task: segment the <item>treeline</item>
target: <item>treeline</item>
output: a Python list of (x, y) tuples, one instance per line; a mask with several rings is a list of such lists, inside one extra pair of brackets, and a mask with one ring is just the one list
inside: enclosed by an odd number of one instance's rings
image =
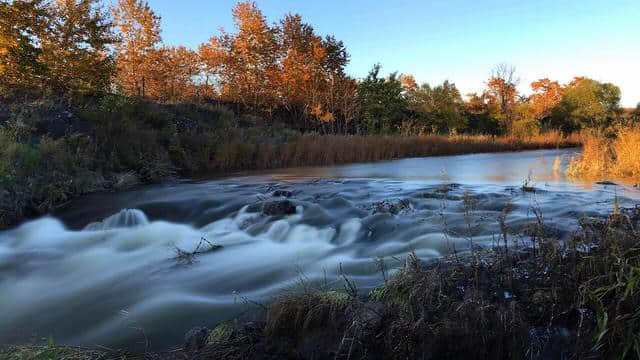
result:
[(640, 120), (640, 105), (634, 112), (620, 109), (620, 90), (615, 85), (578, 77), (566, 85), (543, 78), (531, 84), (532, 96), (525, 96), (517, 92), (518, 81), (515, 69), (507, 65), (497, 65), (486, 83), (486, 88), (481, 94), (468, 94), (466, 101), (453, 83), (418, 85), (412, 76), (395, 73), (380, 75), (380, 65), (375, 65), (365, 78), (357, 80), (344, 73), (350, 57), (343, 43), (331, 36), (321, 36), (297, 14), (290, 14), (271, 25), (254, 2), (240, 2), (232, 10), (235, 27), (233, 34), (222, 31), (194, 50), (181, 46), (164, 46), (161, 37), (161, 20), (144, 0), (121, 0), (111, 9), (101, 8), (99, 0), (1, 0), (0, 5), (0, 91), (5, 94), (27, 91), (65, 97), (74, 101), (110, 93), (165, 103), (213, 102), (227, 106), (237, 114), (252, 114), (268, 123), (280, 123), (304, 132), (312, 131), (323, 134), (401, 134), (406, 135), (462, 133), (529, 136), (552, 128), (568, 132), (586, 128), (600, 128), (619, 123), (628, 124)]

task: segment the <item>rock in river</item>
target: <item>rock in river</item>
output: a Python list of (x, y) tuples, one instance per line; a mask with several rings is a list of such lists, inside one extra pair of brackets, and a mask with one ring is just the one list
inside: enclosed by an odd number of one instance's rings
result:
[(267, 215), (274, 216), (278, 216), (294, 214), (296, 211), (296, 207), (291, 201), (287, 200), (282, 200), (280, 201), (274, 201), (266, 202), (263, 206), (262, 212)]

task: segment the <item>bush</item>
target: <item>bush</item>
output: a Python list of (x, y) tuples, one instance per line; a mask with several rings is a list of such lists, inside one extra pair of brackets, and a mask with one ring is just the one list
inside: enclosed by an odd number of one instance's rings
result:
[(97, 185), (98, 178), (92, 170), (96, 161), (92, 156), (95, 152), (94, 144), (89, 137), (80, 135), (71, 135), (55, 140), (45, 137), (36, 143), (31, 143), (29, 139), (23, 139), (24, 134), (18, 136), (10, 127), (6, 128), (0, 127), (0, 187), (5, 189), (7, 195), (0, 207), (0, 226), (6, 225), (24, 216), (42, 214)]

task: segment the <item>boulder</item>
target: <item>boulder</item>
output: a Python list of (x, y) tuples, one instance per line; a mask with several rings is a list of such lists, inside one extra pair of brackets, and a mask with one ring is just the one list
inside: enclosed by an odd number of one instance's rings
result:
[(279, 201), (274, 201), (266, 202), (263, 206), (262, 212), (266, 215), (273, 216), (281, 216), (286, 215), (295, 214), (296, 210), (295, 205), (291, 201), (287, 200), (283, 200)]

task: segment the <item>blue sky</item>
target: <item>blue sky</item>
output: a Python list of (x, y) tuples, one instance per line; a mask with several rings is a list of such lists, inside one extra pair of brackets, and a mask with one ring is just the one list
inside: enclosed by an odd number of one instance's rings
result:
[[(321, 34), (332, 34), (344, 41), (351, 56), (348, 72), (357, 78), (364, 77), (373, 64), (380, 62), (385, 73), (393, 71), (413, 74), (419, 82), (439, 83), (447, 79), (455, 83), (463, 93), (481, 91), (492, 67), (497, 63), (506, 62), (515, 65), (521, 78), (520, 92), (528, 93), (530, 83), (538, 78), (547, 77), (565, 82), (575, 75), (588, 76), (600, 81), (613, 82), (622, 89), (622, 105), (630, 107), (640, 102), (640, 0), (539, 0), (531, 1), (483, 0), (414, 1), (352, 0), (263, 0), (256, 1), (270, 22), (274, 22), (288, 12), (297, 12)], [(166, 44), (184, 44), (193, 48), (218, 32), (220, 26), (232, 32), (233, 25), (230, 11), (236, 1), (224, 0), (149, 0), (150, 5), (162, 16), (163, 38)]]

